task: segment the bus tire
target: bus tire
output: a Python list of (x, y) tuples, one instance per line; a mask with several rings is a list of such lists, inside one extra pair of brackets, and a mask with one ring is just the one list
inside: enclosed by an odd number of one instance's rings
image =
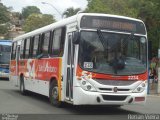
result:
[(59, 99), (59, 94), (57, 81), (56, 80), (52, 82), (50, 86), (49, 92), (49, 96), (50, 102), (53, 106), (59, 107), (63, 107), (63, 103), (57, 99)]
[(24, 82), (24, 77), (22, 75), (20, 78), (20, 91), (22, 95), (26, 95), (26, 92)]

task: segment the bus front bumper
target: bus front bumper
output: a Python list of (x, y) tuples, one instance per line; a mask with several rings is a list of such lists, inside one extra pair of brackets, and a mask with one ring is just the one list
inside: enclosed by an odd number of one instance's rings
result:
[(146, 90), (145, 90), (141, 93), (128, 93), (126, 94), (122, 93), (124, 94), (116, 93), (110, 93), (94, 92), (86, 91), (84, 90), (80, 87), (75, 87), (75, 89), (74, 94), (75, 92), (74, 99), (74, 105), (120, 105), (137, 104), (145, 104), (146, 100)]

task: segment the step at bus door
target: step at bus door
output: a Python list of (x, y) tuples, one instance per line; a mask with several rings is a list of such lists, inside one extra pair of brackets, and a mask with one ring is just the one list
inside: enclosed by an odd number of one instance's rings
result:
[(67, 63), (67, 75), (66, 79), (67, 77), (66, 86), (66, 95), (67, 99), (72, 100), (73, 98), (73, 78), (74, 64), (74, 46), (72, 42), (72, 33), (69, 33), (68, 36), (68, 48)]

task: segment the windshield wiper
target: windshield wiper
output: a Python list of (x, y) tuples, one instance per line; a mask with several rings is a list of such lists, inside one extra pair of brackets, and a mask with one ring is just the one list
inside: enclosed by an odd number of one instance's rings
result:
[[(112, 67), (113, 65), (114, 73), (117, 74), (117, 71), (120, 70), (124, 69), (125, 65), (125, 60), (121, 55), (118, 59), (117, 53), (118, 55), (118, 50), (116, 46), (115, 51), (115, 56), (111, 63)], [(133, 32), (128, 36), (127, 41), (134, 39), (134, 34), (136, 33)]]
[[(97, 33), (102, 44), (105, 50), (107, 49), (106, 45), (105, 44), (105, 40), (103, 35), (100, 29), (97, 29)], [(107, 43), (108, 43), (108, 42), (107, 41)], [(108, 45), (107, 44), (107, 46), (108, 46)]]
[[(106, 53), (107, 62), (108, 60), (108, 39), (105, 43), (105, 39), (100, 29), (97, 29), (97, 33), (102, 44), (104, 48), (104, 52), (105, 50), (107, 54)], [(118, 61), (117, 63), (117, 58), (114, 58), (114, 60), (112, 60), (110, 64), (113, 68), (115, 74), (117, 74), (117, 68), (116, 68)], [(107, 43), (107, 45), (104, 44)]]
[[(105, 43), (105, 39), (100, 29), (97, 29), (97, 33), (102, 44), (104, 48), (104, 52), (105, 50), (107, 54), (106, 55), (107, 60), (108, 60), (108, 42), (107, 38)], [(106, 42), (107, 44), (105, 44)]]
[[(101, 31), (102, 30), (97, 29), (97, 33), (102, 44), (107, 54), (106, 55), (107, 60), (108, 62), (108, 39), (105, 43), (105, 39)], [(117, 67), (118, 61), (116, 55), (118, 53), (115, 53), (115, 58), (111, 61), (110, 65), (111, 65), (113, 69), (115, 74), (117, 74)], [(107, 44), (107, 45), (105, 44), (106, 42)], [(117, 48), (116, 47), (116, 49), (117, 49)]]

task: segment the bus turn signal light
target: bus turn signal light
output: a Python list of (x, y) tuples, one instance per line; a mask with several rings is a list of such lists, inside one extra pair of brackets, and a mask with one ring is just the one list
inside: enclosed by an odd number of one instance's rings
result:
[(145, 97), (135, 97), (135, 102), (145, 101)]

